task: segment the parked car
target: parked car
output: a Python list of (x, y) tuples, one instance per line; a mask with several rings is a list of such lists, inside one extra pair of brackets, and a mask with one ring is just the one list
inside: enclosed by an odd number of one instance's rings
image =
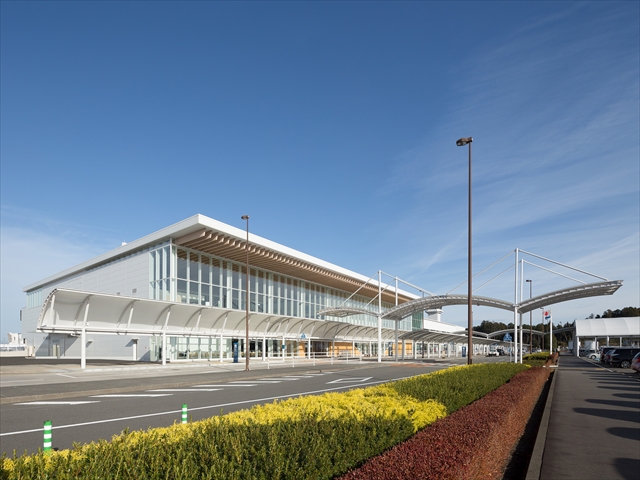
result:
[(604, 363), (608, 365), (610, 365), (611, 360), (611, 356), (615, 351), (615, 347), (608, 350), (604, 353), (603, 362)]
[(612, 350), (616, 348), (614, 347), (605, 346), (600, 348), (600, 356), (599, 358), (601, 363), (605, 363), (605, 354)]
[(611, 354), (609, 364), (614, 367), (629, 368), (632, 360), (636, 354), (640, 353), (640, 347), (623, 347), (614, 349)]
[(631, 367), (634, 370), (639, 373), (640, 373), (640, 353), (637, 353), (632, 360)]

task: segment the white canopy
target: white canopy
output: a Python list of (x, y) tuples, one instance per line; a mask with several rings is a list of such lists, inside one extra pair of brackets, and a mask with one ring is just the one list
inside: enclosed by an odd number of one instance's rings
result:
[[(56, 289), (46, 298), (36, 328), (43, 332), (78, 334), (83, 333), (158, 335), (191, 336), (245, 336), (245, 311), (176, 303), (106, 294), (63, 289)], [(249, 335), (253, 338), (264, 338), (307, 339), (337, 341), (369, 341), (378, 339), (378, 328), (374, 326), (357, 325), (350, 323), (250, 312), (249, 325)], [(383, 340), (392, 340), (396, 332), (391, 329), (382, 329)]]
[(575, 320), (576, 337), (604, 337), (608, 336), (615, 337), (622, 337), (633, 336), (640, 337), (640, 317), (625, 317), (621, 318), (604, 318)]

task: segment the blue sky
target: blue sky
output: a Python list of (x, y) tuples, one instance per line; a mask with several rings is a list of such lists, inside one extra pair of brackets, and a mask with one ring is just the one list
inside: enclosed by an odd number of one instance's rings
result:
[[(467, 149), (454, 146), (457, 138), (473, 135), (474, 270), (478, 273), (517, 247), (610, 279), (624, 279), (624, 286), (612, 297), (590, 298), (552, 306), (556, 324), (640, 303), (639, 3), (631, 2), (1, 2), (1, 342), (9, 331), (20, 331), (19, 311), (26, 301), (21, 287), (197, 213), (243, 228), (242, 214), (250, 214), (253, 233), (368, 276), (381, 269), (436, 293), (446, 293), (467, 279)], [(574, 283), (526, 263), (524, 276), (533, 279), (534, 295)], [(513, 268), (475, 293), (513, 300)], [(473, 319), (511, 321), (510, 313), (478, 307)], [(444, 321), (465, 325), (466, 307), (445, 308)], [(508, 267), (511, 257), (473, 281), (478, 287)], [(553, 265), (529, 258), (531, 262), (549, 269)]]

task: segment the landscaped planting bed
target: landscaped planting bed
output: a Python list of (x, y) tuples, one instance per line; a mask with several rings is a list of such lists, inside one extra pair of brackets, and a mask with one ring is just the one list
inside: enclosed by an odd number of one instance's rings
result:
[(501, 478), (517, 442), (522, 434), (551, 371), (547, 368), (533, 368), (515, 375), (508, 383), (472, 404), (442, 419), (381, 455), (371, 459), (359, 468), (343, 476), (340, 480), (411, 480), (418, 479), (449, 480), (481, 480)]
[(500, 363), (457, 367), (378, 386), (277, 402), (188, 424), (134, 432), (124, 432), (111, 440), (95, 442), (68, 450), (2, 459), (1, 477), (9, 479), (101, 479), (134, 478), (138, 480), (164, 478), (259, 479), (330, 479), (397, 445), (425, 427), (488, 394), (528, 367), (523, 365)]

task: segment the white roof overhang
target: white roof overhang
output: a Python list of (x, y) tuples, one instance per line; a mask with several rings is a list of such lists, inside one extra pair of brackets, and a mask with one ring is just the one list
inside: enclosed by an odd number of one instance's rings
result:
[(540, 308), (544, 308), (550, 305), (576, 299), (584, 298), (593, 296), (612, 295), (622, 286), (623, 280), (614, 280), (580, 285), (550, 292), (521, 302), (518, 306), (518, 312), (525, 313)]
[[(494, 337), (498, 337), (503, 336), (507, 333), (514, 333), (514, 329), (512, 328), (510, 329), (505, 329), (497, 331), (487, 334), (487, 337), (491, 338)], [(535, 329), (531, 329), (532, 334), (541, 336), (546, 334), (548, 332), (542, 332)], [(528, 334), (529, 333), (529, 329), (525, 324), (523, 331)]]
[[(468, 343), (468, 336), (466, 331), (462, 331), (455, 333), (445, 332), (441, 332), (434, 330), (425, 329), (421, 330), (416, 330), (402, 334), (399, 338), (403, 340), (421, 341), (435, 343)], [(503, 344), (505, 342), (498, 341), (495, 339), (491, 339), (474, 335), (472, 338), (472, 342), (476, 344), (483, 345)]]
[[(81, 334), (83, 328), (88, 333), (110, 334), (165, 335), (184, 336), (245, 336), (246, 311), (209, 307), (65, 289), (55, 289), (45, 300), (37, 325), (37, 331), (56, 333)], [(377, 341), (377, 327), (357, 325), (351, 323), (249, 312), (249, 335), (254, 338), (272, 338), (299, 339), (303, 333), (306, 339), (342, 341)], [(385, 340), (394, 338), (395, 330), (382, 328), (382, 335)]]
[(575, 324), (576, 336), (581, 337), (603, 337), (607, 336), (616, 337), (640, 337), (640, 317), (624, 317), (622, 318), (607, 318), (575, 320)]
[[(458, 295), (444, 295), (424, 297), (401, 304), (386, 311), (383, 315), (383, 319), (400, 320), (409, 316), (416, 312), (419, 312), (430, 309), (439, 308), (450, 305), (466, 305), (468, 302), (466, 293)], [(497, 299), (488, 297), (476, 296), (472, 296), (472, 304), (480, 306), (488, 306), (512, 311), (514, 307), (512, 303)]]
[[(526, 300), (517, 305), (500, 299), (473, 295), (472, 300), (473, 305), (492, 307), (512, 311), (517, 307), (518, 313), (524, 313), (554, 304), (587, 297), (613, 294), (622, 286), (623, 280), (589, 283), (554, 291)], [(452, 295), (443, 295), (423, 297), (406, 302), (387, 310), (383, 314), (381, 318), (391, 320), (401, 320), (410, 316), (414, 313), (430, 309), (439, 308), (450, 305), (465, 305), (469, 302), (467, 294)], [(361, 309), (345, 308), (328, 308), (319, 312), (324, 315), (341, 317), (364, 313), (371, 315), (376, 315), (376, 313)]]

